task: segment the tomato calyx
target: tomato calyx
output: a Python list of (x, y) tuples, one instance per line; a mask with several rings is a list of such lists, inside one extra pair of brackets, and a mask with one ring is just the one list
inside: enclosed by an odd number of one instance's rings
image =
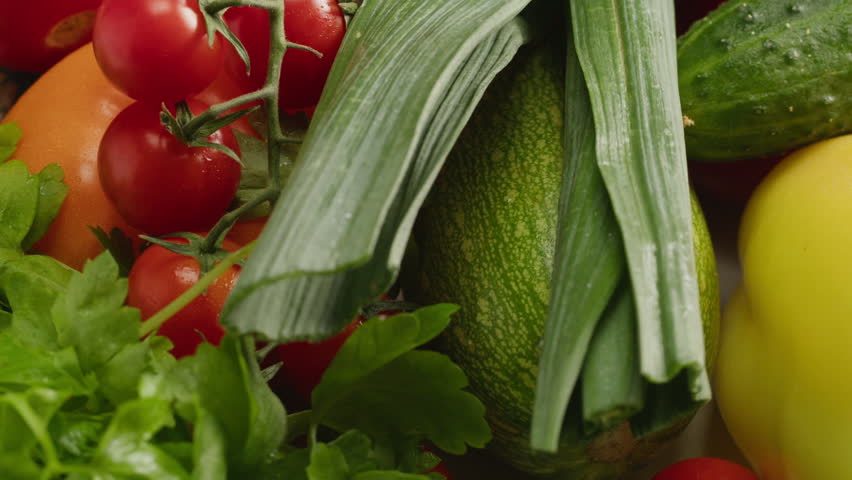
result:
[(166, 105), (162, 105), (160, 119), (165, 129), (188, 146), (195, 147), (208, 147), (221, 151), (239, 163), (242, 163), (239, 155), (230, 148), (222, 144), (208, 141), (207, 137), (218, 130), (258, 110), (259, 106), (248, 107), (222, 116), (210, 116), (194, 115), (190, 109), (187, 102), (183, 101), (176, 104), (176, 114), (172, 114)]
[(222, 248), (226, 231), (220, 234), (204, 236), (190, 232), (180, 232), (168, 234), (167, 237), (171, 238), (178, 237), (186, 240), (186, 243), (178, 243), (166, 239), (148, 236), (149, 235), (139, 235), (142, 239), (166, 249), (174, 253), (194, 258), (198, 261), (201, 267), (202, 276), (212, 270), (215, 265), (219, 263), (232, 254), (232, 252)]

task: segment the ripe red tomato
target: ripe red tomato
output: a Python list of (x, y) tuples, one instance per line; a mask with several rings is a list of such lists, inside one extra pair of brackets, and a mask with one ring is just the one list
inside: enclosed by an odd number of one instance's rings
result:
[(325, 371), (346, 340), (363, 322), (364, 318), (359, 316), (336, 335), (326, 340), (319, 342), (295, 342), (279, 345), (273, 354), (276, 360), (282, 362), (279, 372), (304, 400), (310, 401), (312, 391), (319, 383)]
[[(307, 51), (288, 49), (283, 60), (280, 87), (279, 108), (286, 110), (296, 110), (313, 106), (318, 102), (333, 62), (343, 38), (346, 27), (344, 17), (337, 0), (284, 0), (285, 6), (284, 24), (287, 41), (309, 46), (323, 54), (322, 59)], [(247, 91), (258, 90), (263, 84), (267, 76), (270, 38), (268, 14), (266, 10), (253, 7), (230, 8), (225, 17), (231, 29), (240, 39), (248, 51), (251, 64), (251, 74), (247, 77), (245, 65), (233, 49), (229, 49), (226, 58), (226, 67), (231, 74), (242, 83)]]
[(104, 0), (96, 19), (93, 40), (96, 57), (101, 68), (109, 79), (120, 89), (134, 99), (153, 102), (157, 104), (164, 102), (170, 105), (200, 92), (212, 83), (222, 66), (223, 56), (219, 37), (214, 40), (212, 49), (208, 44), (205, 22), (198, 9), (197, 0)]
[[(313, 390), (319, 383), (325, 371), (331, 363), (337, 353), (348, 338), (366, 319), (360, 315), (336, 335), (321, 342), (295, 342), (279, 345), (273, 354), (274, 360), (282, 363), (279, 375), (282, 375), (288, 384), (293, 387), (302, 398), (309, 401)], [(385, 317), (398, 313), (395, 311), (381, 312), (380, 317)], [(390, 299), (383, 296), (384, 301)]]
[[(194, 258), (172, 252), (164, 247), (152, 245), (139, 256), (130, 271), (127, 304), (140, 309), (143, 319), (147, 319), (159, 311), (197, 282), (201, 276), (199, 262)], [(214, 281), (206, 291), (169, 319), (160, 328), (157, 334), (169, 338), (175, 346), (170, 352), (177, 358), (193, 354), (204, 340), (217, 346), (226, 332), (219, 322), (219, 316), (226, 300), (238, 278), (240, 267), (234, 266)], [(226, 238), (222, 245), (225, 250), (234, 251), (240, 247)], [(188, 243), (184, 238), (175, 237), (168, 239), (177, 243)]]
[(36, 2), (30, 1), (0, 1), (0, 66), (8, 69), (36, 73), (42, 73), (65, 56), (91, 40), (96, 11), (102, 0), (49, 0)]
[[(446, 480), (451, 480), (451, 477), (447, 468), (444, 462), (440, 461), (436, 466), (426, 472), (422, 472), (423, 474), (434, 473), (438, 473), (442, 475)], [(426, 449), (425, 450), (429, 451), (434, 454), (435, 453), (430, 451), (432, 450)]]
[(746, 468), (738, 464), (723, 459), (707, 457), (698, 457), (677, 462), (656, 475), (652, 480), (760, 480), (755, 474)]
[[(158, 235), (180, 231), (203, 230), (212, 226), (223, 214), (233, 199), (239, 184), (241, 169), (240, 164), (222, 152), (212, 148), (190, 147), (172, 135), (160, 123), (157, 105), (137, 102), (122, 111), (109, 126), (102, 139), (98, 156), (99, 177), (105, 193), (121, 215), (128, 223), (148, 233)], [(238, 147), (233, 133), (226, 127), (207, 137), (207, 141), (225, 145), (237, 151)], [(195, 112), (201, 112), (207, 106), (193, 101), (190, 105)]]
[(686, 32), (693, 23), (702, 18), (722, 4), (726, 0), (679, 0), (675, 2), (676, 20), (676, 25), (677, 34), (681, 35)]

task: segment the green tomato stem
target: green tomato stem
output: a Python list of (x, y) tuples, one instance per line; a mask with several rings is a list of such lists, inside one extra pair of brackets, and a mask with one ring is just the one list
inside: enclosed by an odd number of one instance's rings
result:
[(213, 226), (202, 242), (200, 248), (201, 252), (210, 253), (215, 252), (220, 245), (219, 239), (228, 232), (244, 213), (267, 201), (273, 201), (278, 195), (281, 189), (276, 189), (272, 187), (268, 187), (244, 204), (222, 216), (218, 222)]
[(140, 338), (144, 338), (148, 335), (157, 331), (163, 323), (190, 303), (201, 294), (220, 276), (237, 263), (248, 256), (255, 246), (256, 241), (252, 241), (233, 253), (229, 255), (207, 273), (199, 279), (199, 281), (154, 315), (141, 324), (139, 332)]

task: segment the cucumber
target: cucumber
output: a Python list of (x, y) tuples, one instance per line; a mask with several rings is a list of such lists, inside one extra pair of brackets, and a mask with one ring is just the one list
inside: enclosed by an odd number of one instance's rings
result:
[(824, 139), (852, 131), (852, 0), (730, 0), (696, 24), (679, 40), (678, 56), (680, 92), (684, 116), (687, 151), (691, 159), (711, 161), (734, 160), (778, 154)]
[[(404, 295), (418, 303), (453, 302), (462, 306), (438, 344), (469, 376), (471, 391), (484, 402), (494, 435), (489, 451), (519, 470), (536, 474), (562, 473), (573, 479), (599, 479), (632, 470), (681, 425), (647, 440), (635, 441), (626, 425), (593, 439), (563, 439), (558, 455), (538, 454), (529, 450), (529, 432), (539, 356), (546, 314), (554, 250), (563, 157), (562, 138), (563, 125), (564, 53), (541, 47), (524, 47), (506, 71), (501, 73), (487, 91), (457, 143), (419, 215), (414, 232), (415, 254), (409, 257), (402, 274)], [(707, 340), (714, 345), (719, 314), (718, 287), (713, 253), (702, 215), (695, 202), (694, 224), (703, 315)]]

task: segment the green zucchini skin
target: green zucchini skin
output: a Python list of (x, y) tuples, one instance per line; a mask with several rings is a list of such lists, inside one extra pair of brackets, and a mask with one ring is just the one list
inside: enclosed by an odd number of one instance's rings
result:
[[(539, 356), (548, 303), (556, 237), (558, 201), (562, 181), (564, 90), (564, 51), (552, 48), (530, 45), (521, 50), (515, 60), (492, 83), (455, 146), (422, 209), (415, 226), (413, 254), (406, 259), (401, 278), (406, 297), (418, 303), (452, 302), (462, 306), (438, 344), (468, 375), (471, 391), (486, 404), (486, 415), (494, 435), (487, 449), (496, 457), (520, 471), (513, 478), (527, 478), (521, 473), (578, 480), (611, 479), (637, 468), (685, 426), (685, 422), (640, 441), (634, 438), (627, 424), (594, 438), (562, 438), (558, 454), (535, 453), (528, 446)], [(719, 315), (718, 288), (714, 256), (700, 208), (693, 198), (698, 269), (706, 336), (715, 339)], [(716, 346), (714, 340), (707, 353), (712, 356)]]
[(685, 123), (687, 153), (692, 160), (727, 161), (781, 154), (816, 141), (852, 131), (852, 2), (845, 0), (730, 0), (698, 22), (679, 40), (678, 55), (680, 93)]

